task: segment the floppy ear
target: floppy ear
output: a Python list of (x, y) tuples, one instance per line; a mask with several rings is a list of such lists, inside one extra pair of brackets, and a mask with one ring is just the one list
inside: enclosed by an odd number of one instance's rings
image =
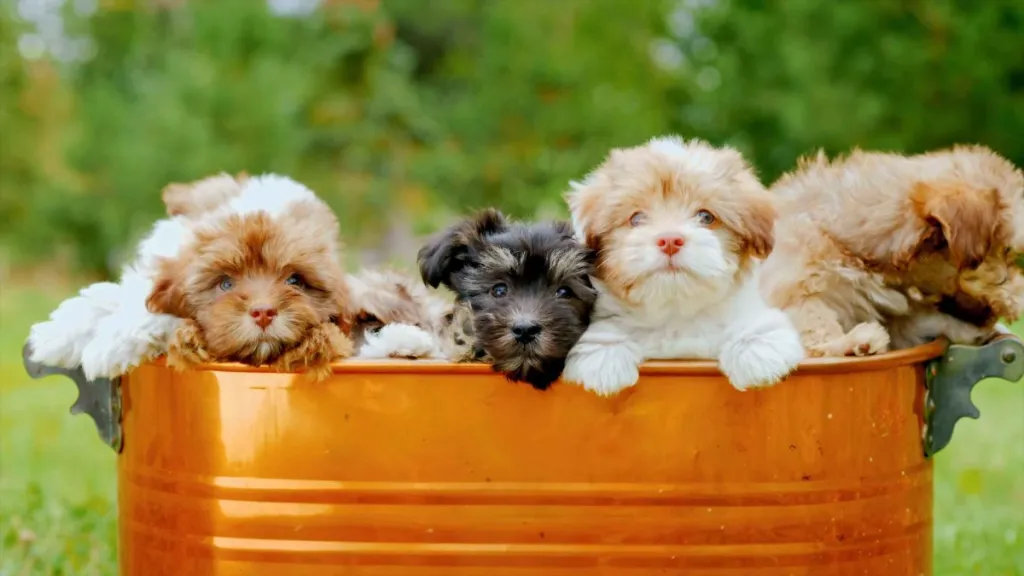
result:
[(719, 199), (712, 211), (719, 220), (739, 239), (741, 252), (764, 260), (774, 249), (774, 225), (777, 215), (772, 196), (753, 175), (746, 174), (739, 177), (736, 183), (742, 193), (737, 195), (729, 200)]
[(774, 247), (774, 225), (776, 218), (776, 212), (770, 197), (766, 197), (757, 201), (752, 201), (742, 210), (741, 223), (737, 228), (737, 232), (743, 243), (743, 249), (752, 256), (762, 259), (767, 258), (771, 253)]
[(178, 272), (177, 262), (165, 259), (157, 263), (158, 271), (153, 287), (146, 299), (147, 310), (152, 313), (167, 314), (182, 318), (190, 317), (191, 309), (186, 300), (184, 289), (181, 280), (182, 276)]
[(423, 282), (435, 289), (442, 284), (453, 289), (451, 277), (466, 265), (470, 245), (481, 241), (484, 236), (499, 232), (507, 227), (507, 221), (501, 212), (492, 208), (484, 210), (437, 235), (419, 250), (417, 260)]
[(997, 192), (993, 189), (978, 189), (961, 182), (919, 182), (913, 186), (911, 197), (921, 217), (938, 225), (947, 244), (954, 263), (959, 267), (974, 267), (981, 263), (991, 247), (998, 224), (999, 209)]

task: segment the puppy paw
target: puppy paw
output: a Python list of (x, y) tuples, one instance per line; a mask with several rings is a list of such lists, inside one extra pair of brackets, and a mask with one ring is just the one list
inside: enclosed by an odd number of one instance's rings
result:
[(846, 342), (844, 355), (864, 356), (883, 353), (888, 351), (890, 343), (890, 336), (887, 330), (880, 324), (876, 322), (864, 322), (853, 327), (845, 336)]
[(728, 343), (723, 349), (719, 358), (720, 369), (736, 390), (744, 391), (749, 389), (769, 387), (784, 379), (805, 357), (805, 351), (795, 330), (779, 328), (768, 332), (748, 335)]
[(375, 333), (367, 334), (365, 343), (360, 349), (356, 357), (365, 358), (403, 358), (412, 359), (438, 357), (442, 355), (434, 338), (427, 332), (415, 326), (400, 323), (386, 324)]
[(627, 345), (582, 344), (575, 347), (569, 354), (562, 376), (563, 380), (576, 383), (601, 396), (612, 396), (633, 385), (639, 380), (639, 368), (642, 358), (638, 351)]
[(173, 369), (183, 371), (204, 363), (209, 362), (211, 358), (206, 349), (205, 337), (200, 326), (193, 320), (185, 320), (175, 331), (169, 344), (167, 359), (167, 365)]
[(855, 326), (848, 332), (827, 342), (818, 343), (808, 346), (808, 355), (820, 357), (864, 356), (884, 353), (888, 351), (891, 343), (890, 335), (887, 329), (877, 322), (863, 322)]
[(321, 323), (312, 328), (301, 343), (285, 352), (272, 366), (276, 370), (280, 372), (302, 371), (312, 380), (316, 382), (323, 381), (332, 375), (331, 364), (335, 360), (351, 356), (353, 351), (352, 342), (335, 323)]

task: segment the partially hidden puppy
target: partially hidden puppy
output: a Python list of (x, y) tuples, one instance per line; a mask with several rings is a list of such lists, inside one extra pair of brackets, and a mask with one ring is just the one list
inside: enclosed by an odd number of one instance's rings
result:
[(915, 346), (943, 335), (955, 343), (980, 343), (998, 333), (997, 319), (1018, 319), (1024, 299), (1024, 278), (1015, 262), (1024, 249), (1024, 178), (1018, 168), (986, 148), (972, 145), (913, 156), (859, 151), (831, 161), (822, 154), (801, 160), (797, 169), (772, 185), (781, 210), (776, 248), (762, 270), (762, 289), (768, 301), (787, 310), (811, 356), (866, 355)]
[(181, 319), (168, 314), (153, 313), (146, 309), (145, 301), (153, 285), (157, 261), (161, 258), (177, 256), (188, 236), (189, 222), (213, 211), (241, 193), (240, 181), (226, 174), (219, 174), (188, 184), (169, 184), (162, 192), (169, 217), (156, 222), (150, 232), (138, 245), (133, 259), (122, 271), (120, 281), (95, 283), (81, 290), (79, 294), (62, 302), (46, 321), (32, 325), (28, 341), (31, 351), (30, 360), (46, 365), (68, 368), (81, 366), (86, 378), (115, 377), (166, 352), (170, 336), (181, 323)]
[[(473, 338), (471, 347), (451, 346), (456, 350), (462, 349), (463, 359), (477, 359), (490, 362), (494, 369), (514, 381), (524, 381), (538, 389), (547, 389), (561, 374), (567, 354), (587, 327), (596, 294), (588, 276), (592, 270), (593, 254), (573, 238), (571, 226), (564, 222), (526, 224), (510, 221), (497, 210), (487, 209), (449, 228), (435, 237), (420, 250), (417, 258), (423, 282), (432, 287), (446, 286), (456, 294), (456, 304), (449, 318), (446, 314), (443, 330), (455, 339)], [(463, 329), (471, 318), (471, 331)]]
[[(394, 270), (364, 270), (348, 277), (356, 312), (352, 336), (358, 358), (458, 359), (462, 352), (453, 352), (442, 339), (454, 317), (454, 303), (430, 290), (418, 279)], [(468, 340), (461, 339), (461, 348), (469, 348)]]
[(756, 272), (760, 261), (772, 251), (774, 214), (771, 198), (738, 151), (671, 136), (655, 138), (640, 146), (612, 150), (607, 159), (581, 182), (575, 183), (566, 197), (578, 237), (597, 253), (595, 285), (599, 293), (591, 325), (570, 353), (563, 377), (601, 395), (612, 395), (637, 383), (640, 364), (647, 359), (715, 359), (733, 386), (740, 390), (771, 385), (783, 379), (805, 357), (797, 333), (784, 313), (766, 304), (757, 290)]
[(337, 219), (327, 205), (305, 186), (279, 175), (265, 175), (245, 179), (239, 194), (187, 226), (182, 249), (175, 256), (158, 258), (152, 289), (145, 301), (151, 313), (167, 314), (184, 319), (171, 338), (168, 350), (168, 365), (183, 369), (206, 361), (232, 361), (255, 365), (270, 365), (280, 371), (304, 371), (318, 381), (331, 373), (330, 362), (352, 354), (352, 344), (346, 333), (350, 330), (353, 316), (350, 291), (340, 265), (341, 249)]

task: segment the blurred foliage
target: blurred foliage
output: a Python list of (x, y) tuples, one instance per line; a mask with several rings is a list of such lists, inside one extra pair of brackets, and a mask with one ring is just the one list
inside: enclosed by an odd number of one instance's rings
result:
[[(863, 0), (856, 2), (818, 2), (811, 0), (773, 2), (768, 9), (760, 0), (730, 0), (700, 12), (691, 41), (681, 43), (692, 67), (685, 77), (694, 79), (691, 105), (678, 108), (672, 124), (715, 141), (731, 142), (745, 149), (768, 180), (793, 166), (795, 158), (819, 147), (831, 153), (845, 152), (854, 146), (914, 153), (959, 143), (987, 144), (1020, 165), (1024, 156), (1024, 20), (1024, 3), (1017, 0), (988, 0), (984, 2)], [(701, 81), (716, 87), (700, 90)]]
[(216, 171), (283, 172), (309, 184), (336, 207), (350, 243), (378, 243), (397, 209), (413, 213), (412, 224), (435, 228), (438, 214), (494, 204), (520, 216), (562, 210), (560, 192), (600, 161), (610, 147), (636, 144), (655, 134), (675, 132), (741, 147), (768, 182), (792, 166), (797, 157), (821, 147), (835, 153), (856, 146), (914, 152), (961, 142), (986, 143), (1018, 163), (1024, 162), (1024, 4), (1016, 0), (824, 3), (806, 0), (767, 3), (745, 0), (443, 0), (425, 5), (422, 0), (326, 0), (310, 15), (282, 17), (257, 0), (101, 2), (91, 15), (63, 9), (65, 28), (92, 40), (92, 56), (81, 60), (20, 57), (17, 44), (27, 27), (7, 2), (0, 13), (0, 239), (14, 256), (33, 261), (63, 254), (90, 272), (111, 273), (119, 252), (163, 212), (158, 193), (167, 182), (191, 180)]

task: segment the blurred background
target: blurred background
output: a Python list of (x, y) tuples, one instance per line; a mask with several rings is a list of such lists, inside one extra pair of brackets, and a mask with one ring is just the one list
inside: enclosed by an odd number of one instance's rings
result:
[[(20, 348), (29, 327), (85, 282), (116, 275), (126, 250), (163, 211), (160, 188), (220, 171), (288, 174), (312, 187), (332, 204), (341, 219), (352, 265), (410, 264), (422, 236), (468, 209), (494, 205), (521, 217), (564, 216), (560, 192), (598, 163), (611, 147), (637, 144), (654, 135), (672, 132), (741, 148), (768, 183), (818, 147), (835, 154), (856, 146), (913, 153), (957, 143), (984, 143), (1019, 165), (1024, 164), (1024, 1), (860, 0), (847, 2), (712, 0), (0, 0), (0, 521), (0, 575), (115, 575), (113, 453), (98, 440), (90, 420), (65, 415), (75, 395), (68, 381), (29, 382), (20, 366)], [(978, 387), (975, 397), (984, 418), (959, 424), (952, 446), (937, 457), (935, 574), (1023, 575), (1024, 565), (1024, 385), (992, 382)]]

